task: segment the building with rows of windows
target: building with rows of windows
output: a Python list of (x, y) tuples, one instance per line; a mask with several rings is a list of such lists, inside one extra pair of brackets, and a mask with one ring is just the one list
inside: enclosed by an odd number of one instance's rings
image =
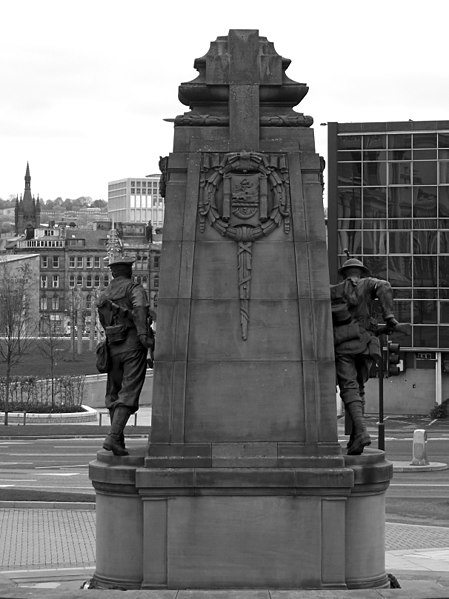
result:
[(129, 178), (113, 181), (108, 183), (108, 213), (109, 217), (114, 223), (119, 222), (125, 222), (146, 223), (151, 220), (154, 228), (162, 228), (164, 219), (164, 201), (160, 193), (160, 174), (151, 174), (144, 178)]
[[(133, 271), (134, 279), (146, 289), (151, 309), (157, 307), (159, 283), (159, 263), (162, 239), (163, 209), (162, 199), (159, 193), (159, 175), (151, 175), (143, 180), (129, 180), (131, 195), (130, 211), (119, 211), (119, 204), (112, 202), (112, 216), (115, 220), (104, 221), (104, 214), (99, 215), (98, 209), (87, 209), (71, 214), (66, 211), (64, 217), (57, 211), (51, 225), (40, 225), (40, 204), (31, 197), (31, 177), (28, 163), (25, 175), (25, 190), (22, 198), (17, 199), (14, 211), (17, 237), (5, 241), (5, 256), (11, 254), (37, 255), (39, 259), (39, 293), (36, 303), (39, 307), (41, 325), (47, 326), (48, 321), (52, 322), (54, 333), (73, 333), (74, 321), (87, 332), (96, 316), (95, 301), (100, 289), (108, 285), (110, 280), (110, 271), (105, 261), (108, 241), (112, 228), (120, 240), (126, 253), (135, 257)], [(144, 201), (135, 199), (133, 194), (139, 195), (146, 193), (149, 212), (144, 212)], [(130, 222), (129, 218), (137, 218), (136, 222)], [(132, 210), (138, 205), (140, 212)], [(94, 216), (102, 216), (97, 221)], [(147, 221), (153, 220), (153, 225)]]
[(338, 282), (338, 268), (346, 258), (345, 249), (353, 256), (361, 259), (375, 277), (388, 279), (394, 288), (395, 315), (399, 321), (411, 323), (411, 333), (394, 339), (401, 344), (405, 371), (396, 379), (387, 380), (390, 387), (394, 386), (394, 400), (410, 412), (425, 413), (449, 395), (449, 335), (449, 121), (431, 122), (406, 122), (373, 123), (328, 123), (328, 228), (329, 262), (331, 282)]
[[(39, 304), (41, 319), (45, 321), (47, 317), (56, 324), (55, 330), (63, 334), (68, 334), (74, 321), (83, 322), (83, 327), (86, 332), (90, 329), (90, 324), (95, 314), (95, 301), (100, 289), (108, 285), (110, 280), (110, 271), (105, 261), (108, 239), (111, 223), (99, 223), (95, 229), (81, 229), (70, 227), (38, 228), (34, 230), (34, 238), (18, 240), (14, 251), (24, 254), (28, 252), (40, 255), (40, 283)], [(147, 226), (141, 223), (117, 223), (117, 230), (126, 252), (135, 257), (133, 272), (135, 280), (143, 285), (149, 297), (151, 307), (156, 307), (159, 282), (159, 263), (161, 235), (154, 236), (151, 244), (147, 238)]]

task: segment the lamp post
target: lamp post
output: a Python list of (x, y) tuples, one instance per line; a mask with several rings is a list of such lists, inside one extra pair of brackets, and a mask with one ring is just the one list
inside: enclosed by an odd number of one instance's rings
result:
[(76, 289), (72, 288), (71, 293), (71, 317), (70, 321), (71, 327), (71, 339), (72, 357), (73, 362), (75, 359), (75, 290)]
[(378, 449), (385, 450), (385, 436), (384, 413), (384, 350), (384, 346), (385, 348), (387, 337), (383, 334), (379, 336), (381, 353), (381, 357), (379, 361), (378, 367), (379, 399), (379, 409), (378, 432)]
[(79, 356), (82, 352), (82, 341), (83, 323), (82, 302), (81, 285), (78, 284), (77, 287), (76, 299), (77, 315), (77, 352)]

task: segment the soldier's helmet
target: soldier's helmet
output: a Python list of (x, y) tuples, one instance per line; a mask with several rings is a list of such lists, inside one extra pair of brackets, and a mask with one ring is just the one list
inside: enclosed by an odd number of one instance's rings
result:
[(370, 276), (370, 272), (368, 268), (359, 260), (355, 258), (349, 258), (349, 259), (345, 261), (341, 267), (339, 268), (338, 273), (344, 276), (345, 274), (345, 270), (349, 268), (354, 267), (360, 268), (363, 272), (364, 277), (365, 276)]

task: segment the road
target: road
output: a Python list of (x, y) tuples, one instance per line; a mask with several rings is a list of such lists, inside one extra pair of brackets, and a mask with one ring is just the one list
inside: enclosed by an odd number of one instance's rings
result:
[[(29, 489), (34, 491), (75, 493), (88, 494), (94, 496), (94, 491), (88, 476), (88, 463), (96, 458), (96, 453), (101, 446), (103, 438), (39, 439), (0, 440), (0, 499), (10, 496), (1, 490), (16, 489)], [(142, 439), (128, 438), (127, 445), (131, 448), (136, 445), (140, 445), (146, 441)]]
[[(0, 501), (6, 495), (2, 490), (15, 489), (51, 492), (79, 493), (94, 496), (94, 492), (88, 476), (88, 463), (95, 459), (97, 450), (101, 447), (102, 437), (94, 438), (50, 439), (32, 439), (0, 440)], [(411, 473), (395, 473), (386, 497), (408, 499), (439, 498), (446, 499), (449, 495), (449, 470), (443, 471)], [(391, 460), (411, 461), (412, 443), (409, 432), (386, 438), (386, 457)], [(449, 463), (449, 433), (428, 436), (427, 454), (430, 461)], [(130, 448), (140, 446), (146, 442), (143, 438), (130, 438), (126, 442)]]

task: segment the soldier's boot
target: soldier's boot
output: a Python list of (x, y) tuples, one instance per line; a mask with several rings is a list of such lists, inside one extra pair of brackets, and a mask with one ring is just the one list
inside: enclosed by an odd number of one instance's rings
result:
[(345, 407), (345, 417), (344, 421), (345, 427), (345, 433), (346, 435), (350, 434), (349, 439), (346, 447), (349, 449), (353, 443), (354, 441), (354, 428), (350, 414), (348, 408)]
[(123, 435), (124, 429), (131, 413), (128, 407), (123, 406), (119, 406), (114, 409), (111, 427), (109, 433), (105, 439), (102, 447), (107, 450), (112, 451), (115, 456), (122, 456), (129, 455), (128, 451), (121, 445), (121, 438)]
[(365, 447), (371, 444), (371, 439), (366, 429), (366, 426), (363, 417), (363, 409), (362, 402), (358, 401), (355, 401), (348, 404), (346, 407), (351, 417), (353, 425), (352, 435), (353, 435), (352, 443), (349, 445), (347, 453), (349, 455), (358, 455), (362, 454), (364, 447)]
[[(353, 444), (356, 435), (354, 426), (352, 420), (351, 416), (348, 410), (345, 410), (345, 433), (350, 435), (346, 448), (349, 450)], [(362, 417), (365, 412), (365, 396), (364, 392), (360, 391), (361, 404), (362, 408)], [(365, 429), (366, 431), (366, 426)]]
[[(125, 438), (123, 432), (121, 433), (119, 441), (123, 449), (126, 449), (125, 444)], [(109, 408), (110, 420), (111, 425), (112, 425), (113, 417), (115, 408), (113, 407), (114, 408)]]

